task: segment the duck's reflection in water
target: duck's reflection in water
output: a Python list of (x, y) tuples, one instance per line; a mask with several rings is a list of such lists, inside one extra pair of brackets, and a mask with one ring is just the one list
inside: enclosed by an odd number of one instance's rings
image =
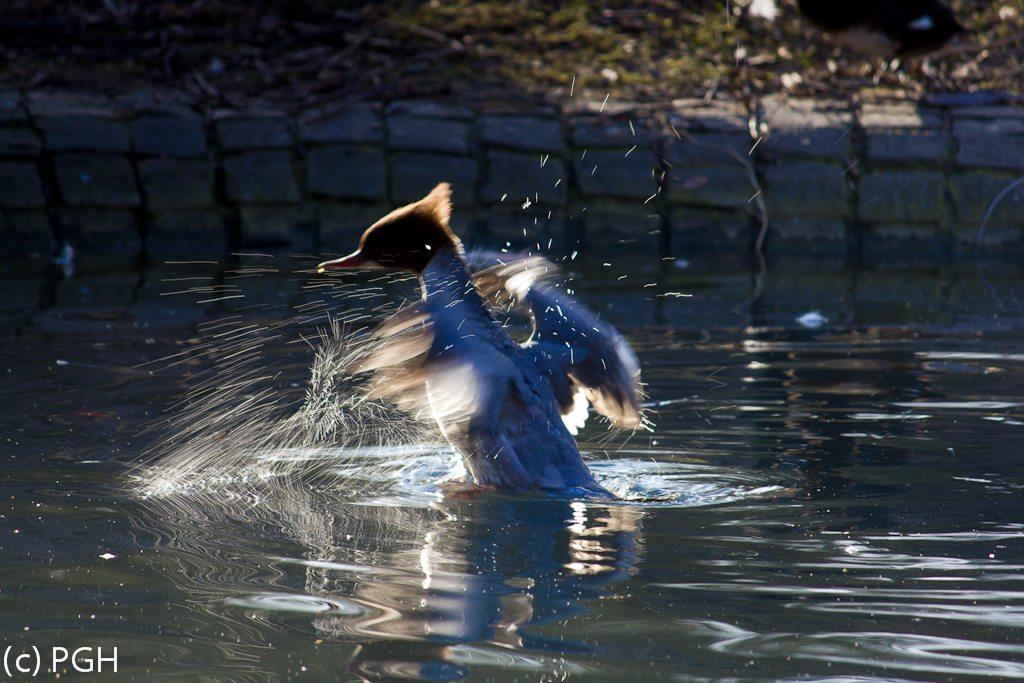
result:
[(548, 658), (551, 673), (560, 673), (559, 653), (588, 651), (588, 645), (534, 632), (534, 627), (563, 620), (586, 611), (585, 601), (610, 596), (609, 584), (631, 574), (641, 548), (639, 533), (642, 509), (627, 505), (566, 500), (543, 495), (485, 492), (470, 498), (438, 497), (428, 503), (423, 497), (384, 495), (362, 500), (344, 487), (249, 477), (243, 487), (229, 482), (219, 489), (143, 498), (151, 513), (145, 523), (162, 538), (162, 553), (174, 555), (173, 580), (191, 595), (205, 594), (205, 607), (218, 619), (235, 619), (235, 632), (257, 641), (277, 640), (281, 635), (265, 628), (296, 630), (296, 617), (312, 613), (313, 636), (322, 645), (357, 645), (349, 663), (350, 671), (365, 679), (396, 678), (454, 681), (467, 675), (469, 664), (521, 649), (533, 668)]
[[(331, 633), (343, 638), (354, 631), (368, 635), (433, 640), (439, 646), (429, 650), (436, 658), (405, 663), (406, 667), (430, 666), (429, 678), (436, 680), (438, 663), (450, 659), (453, 651), (440, 645), (484, 641), (508, 648), (557, 653), (586, 650), (586, 646), (534, 633), (531, 626), (560, 620), (585, 611), (582, 601), (605, 595), (604, 585), (632, 572), (638, 549), (636, 537), (640, 513), (637, 508), (543, 500), (498, 500), (438, 504), (446, 518), (424, 535), (421, 546), (397, 553), (394, 559), (401, 565), (419, 564), (419, 572), (362, 582), (352, 594), (381, 610), (381, 615), (353, 622), (327, 614), (316, 618), (317, 629), (325, 638)], [(357, 651), (351, 666), (365, 675), (400, 650), (392, 644), (378, 643)], [(329, 571), (312, 570), (308, 575), (310, 593), (336, 594), (339, 577)], [(427, 651), (417, 647), (417, 658)]]

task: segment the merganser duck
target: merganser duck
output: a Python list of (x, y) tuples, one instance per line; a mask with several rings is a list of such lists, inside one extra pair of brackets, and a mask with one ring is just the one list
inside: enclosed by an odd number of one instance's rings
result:
[[(357, 251), (345, 257), (320, 263), (317, 272), (338, 268), (373, 267), (411, 270), (420, 276), (422, 300), (399, 311), (373, 333), (380, 344), (349, 371), (372, 372), (368, 396), (388, 399), (407, 411), (430, 417), (462, 458), (476, 484), (508, 490), (546, 489), (588, 497), (615, 497), (597, 483), (581, 458), (574, 436), (585, 415), (588, 400), (617, 427), (635, 429), (641, 426), (641, 391), (638, 359), (620, 334), (549, 281), (556, 268), (543, 258), (529, 258), (493, 266), (479, 273), (475, 284), (461, 242), (449, 228), (450, 187), (443, 182), (422, 200), (393, 211), (364, 231)], [(484, 300), (495, 306), (508, 305), (528, 312), (533, 318), (533, 335), (523, 345), (513, 340)]]
[(799, 0), (800, 11), (813, 23), (834, 35), (838, 42), (870, 56), (888, 58), (921, 55), (942, 47), (951, 37), (965, 30), (957, 21), (951, 9), (936, 0)]

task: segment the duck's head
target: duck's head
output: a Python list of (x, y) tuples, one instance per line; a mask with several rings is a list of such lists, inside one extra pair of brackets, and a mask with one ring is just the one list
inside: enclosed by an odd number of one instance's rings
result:
[(451, 230), (448, 223), (451, 210), (449, 183), (440, 183), (422, 200), (395, 210), (368, 228), (362, 236), (358, 250), (343, 258), (323, 262), (318, 265), (318, 273), (327, 269), (357, 267), (378, 267), (411, 270), (421, 274), (433, 257), (442, 250), (453, 250), (458, 254), (462, 253), (462, 244)]

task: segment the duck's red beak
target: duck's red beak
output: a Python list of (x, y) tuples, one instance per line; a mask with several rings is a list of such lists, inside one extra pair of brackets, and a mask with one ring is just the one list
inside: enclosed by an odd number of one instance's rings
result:
[(327, 269), (359, 267), (366, 263), (359, 250), (349, 255), (338, 259), (326, 261), (321, 263), (317, 266), (317, 273), (322, 273)]

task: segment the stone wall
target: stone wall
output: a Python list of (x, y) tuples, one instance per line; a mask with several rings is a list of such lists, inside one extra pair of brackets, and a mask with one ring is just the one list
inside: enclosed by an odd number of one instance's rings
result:
[[(273, 111), (216, 111), (200, 115), (185, 102), (142, 95), (112, 100), (74, 93), (0, 92), (0, 255), (25, 263), (47, 263), (67, 242), (78, 260), (100, 268), (136, 262), (218, 258), (236, 250), (351, 251), (363, 229), (393, 207), (418, 199), (442, 179), (453, 184), (453, 227), (470, 245), (587, 253), (637, 254), (646, 258), (684, 257), (707, 268), (747, 267), (759, 226), (756, 209), (762, 199), (770, 222), (764, 249), (769, 258), (806, 257), (821, 268), (852, 263), (869, 267), (928, 268), (963, 260), (973, 253), (980, 223), (994, 197), (1024, 172), (1024, 107), (1003, 105), (951, 108), (866, 104), (856, 111), (839, 102), (767, 98), (752, 112), (738, 102), (680, 100), (665, 108), (571, 101), (560, 107), (469, 106), (414, 100), (288, 117)], [(1024, 184), (1003, 197), (981, 237), (981, 248), (1020, 259), (1024, 245)]]

